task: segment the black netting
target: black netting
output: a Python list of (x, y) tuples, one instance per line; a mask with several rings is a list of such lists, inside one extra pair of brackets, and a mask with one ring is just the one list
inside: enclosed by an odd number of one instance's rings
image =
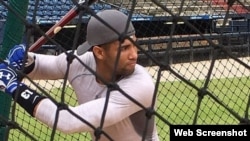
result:
[[(31, 46), (68, 12), (73, 6), (80, 11), (78, 15), (67, 23), (57, 34), (49, 38), (45, 36), (45, 42), (35, 50), (36, 53), (57, 55), (68, 50), (74, 50), (80, 44), (85, 41), (86, 29), (86, 25), (90, 16), (103, 9), (117, 9), (131, 16), (131, 20), (136, 30), (136, 35), (138, 39), (137, 46), (139, 50), (139, 54), (138, 63), (142, 65), (147, 69), (154, 79), (157, 90), (155, 94), (157, 98), (157, 107), (153, 114), (155, 116), (160, 140), (169, 140), (169, 128), (170, 124), (195, 124), (210, 125), (214, 124), (227, 125), (249, 124), (250, 82), (249, 76), (250, 74), (250, 52), (249, 41), (250, 37), (249, 10), (250, 0), (244, 0), (139, 0), (135, 1), (123, 0), (99, 0), (89, 6), (85, 5), (78, 5), (76, 1), (60, 0), (30, 0), (28, 7), (27, 16), (24, 23), (26, 26), (26, 32), (25, 40)], [(31, 117), (21, 108), (17, 105), (12, 105), (12, 110), (11, 115), (16, 118), (12, 121), (0, 118), (10, 130), (8, 134), (10, 140), (45, 140), (91, 140), (88, 133), (78, 133), (66, 135), (56, 130), (50, 128)], [(47, 80), (34, 81), (24, 80), (28, 85), (38, 91), (42, 89), (52, 96), (56, 101), (65, 103), (74, 106), (78, 105), (74, 90), (62, 79), (57, 81)], [(4, 25), (8, 10), (12, 8), (2, 4), (0, 7), (0, 34), (3, 34)], [(145, 109), (145, 111), (152, 114), (150, 110)], [(8, 3), (8, 1), (1, 1), (1, 3)]]

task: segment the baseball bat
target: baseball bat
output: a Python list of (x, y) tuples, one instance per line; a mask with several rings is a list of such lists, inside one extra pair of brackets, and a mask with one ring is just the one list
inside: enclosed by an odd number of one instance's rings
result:
[[(75, 17), (79, 14), (80, 10), (78, 6), (74, 6), (70, 11), (65, 14), (64, 17), (63, 17), (45, 33), (48, 37), (52, 37), (56, 35), (63, 27), (64, 26)], [(33, 52), (34, 51), (38, 49), (49, 40), (44, 36), (41, 36), (41, 37), (29, 47), (29, 51)], [(97, 0), (91, 0), (87, 1), (88, 3), (88, 5), (90, 5), (96, 1)], [(85, 4), (85, 1), (81, 2), (78, 3), (80, 4)]]

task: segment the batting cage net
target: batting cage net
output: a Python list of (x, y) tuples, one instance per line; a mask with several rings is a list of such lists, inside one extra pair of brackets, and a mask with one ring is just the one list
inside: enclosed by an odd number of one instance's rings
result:
[[(104, 9), (116, 9), (121, 11), (128, 15), (134, 26), (136, 31), (138, 52), (139, 56), (138, 63), (145, 67), (152, 76), (155, 83), (155, 95), (156, 101), (154, 111), (145, 108), (147, 118), (155, 116), (159, 138), (163, 141), (168, 141), (170, 134), (170, 125), (228, 125), (249, 124), (250, 90), (250, 22), (249, 12), (250, 0), (103, 0), (80, 2), (73, 0), (29, 0), (26, 5), (25, 16), (23, 17), (17, 4), (18, 0), (0, 0), (1, 3), (0, 8), (0, 38), (2, 43), (5, 36), (9, 35), (7, 30), (4, 30), (10, 14), (14, 15), (14, 19), (19, 19), (25, 28), (21, 41), (27, 43), (31, 52), (35, 52), (41, 54), (57, 55), (70, 50), (75, 50), (79, 45), (85, 41), (86, 27), (89, 17)], [(12, 101), (9, 109), (1, 105), (1, 109), (4, 113), (10, 111), (8, 118), (0, 116), (1, 124), (1, 128), (7, 130), (4, 134), (6, 140), (15, 140), (22, 141), (37, 140), (41, 141), (56, 140), (87, 141), (91, 140), (89, 133), (82, 133), (64, 134), (54, 128), (51, 128), (32, 117), (17, 104), (12, 99)], [(78, 105), (77, 99), (72, 88), (67, 81), (67, 75), (65, 79), (57, 80), (32, 80), (25, 76), (24, 81), (28, 86), (37, 90), (48, 96), (60, 105), (66, 104), (72, 106)], [(56, 26), (49, 35), (48, 31), (63, 18), (72, 9), (74, 10), (72, 18), (65, 22), (63, 26)]]

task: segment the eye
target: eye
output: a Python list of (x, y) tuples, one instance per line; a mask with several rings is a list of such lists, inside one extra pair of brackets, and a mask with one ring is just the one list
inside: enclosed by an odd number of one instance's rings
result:
[(121, 51), (124, 51), (128, 49), (130, 47), (127, 45), (125, 46), (121, 46)]

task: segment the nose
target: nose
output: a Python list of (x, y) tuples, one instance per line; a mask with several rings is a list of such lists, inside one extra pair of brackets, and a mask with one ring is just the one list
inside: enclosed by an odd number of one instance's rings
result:
[(135, 61), (138, 57), (138, 50), (136, 46), (137, 45), (131, 44), (129, 56), (129, 59), (134, 59)]

